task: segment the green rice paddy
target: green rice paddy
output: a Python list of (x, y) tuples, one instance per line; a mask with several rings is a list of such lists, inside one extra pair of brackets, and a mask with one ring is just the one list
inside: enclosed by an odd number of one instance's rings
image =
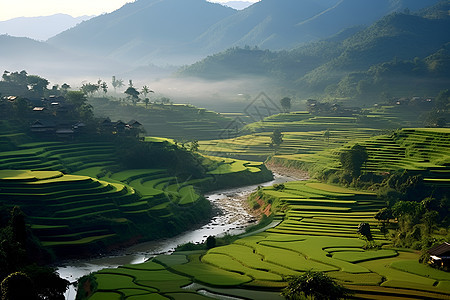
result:
[[(182, 211), (186, 209), (196, 212), (202, 199), (199, 189), (221, 179), (236, 176), (258, 176), (263, 170), (262, 164), (253, 161), (262, 161), (276, 152), (269, 147), (271, 131), (281, 129), (285, 139), (270, 161), (281, 165), (325, 170), (341, 168), (337, 158), (341, 151), (351, 146), (347, 141), (365, 146), (369, 154), (369, 159), (362, 172), (389, 172), (399, 169), (415, 170), (424, 174), (426, 184), (448, 186), (450, 159), (450, 129), (403, 129), (387, 135), (377, 135), (387, 126), (382, 124), (388, 114), (369, 115), (371, 126), (361, 126), (358, 119), (351, 117), (313, 117), (305, 113), (277, 115), (244, 128), (245, 135), (233, 139), (200, 141), (200, 151), (211, 156), (207, 157), (208, 178), (181, 181), (163, 169), (146, 169), (111, 172), (110, 167), (118, 164), (112, 143), (24, 143), (14, 151), (11, 140), (27, 142), (22, 136), (11, 136), (0, 155), (0, 192), (2, 204), (10, 206), (19, 204), (28, 216), (32, 230), (44, 244), (62, 253), (68, 249), (76, 252), (90, 247), (99, 248), (117, 241), (133, 238), (130, 228), (146, 218), (168, 222), (180, 217), (180, 222), (184, 222)], [(205, 253), (181, 253), (170, 256), (158, 256), (148, 263), (103, 270), (95, 273), (98, 288), (89, 299), (206, 299), (194, 289), (185, 289), (194, 282), (227, 294), (225, 287), (234, 288), (229, 294), (248, 298), (248, 290), (242, 288), (280, 290), (285, 284), (286, 278), (309, 270), (324, 271), (354, 291), (364, 291), (369, 298), (386, 297), (393, 294), (405, 298), (409, 296), (442, 299), (450, 297), (450, 278), (448, 274), (417, 263), (419, 254), (392, 249), (364, 250), (365, 242), (359, 238), (356, 229), (361, 222), (369, 223), (376, 242), (381, 245), (388, 243), (373, 216), (385, 204), (372, 193), (358, 191), (310, 180), (286, 183), (284, 189), (262, 188), (254, 195), (252, 201), (259, 201), (281, 221), (279, 225), (264, 232), (239, 239), (230, 245), (214, 248)], [(148, 138), (155, 143), (175, 141), (162, 138)], [(204, 138), (213, 134), (203, 127)], [(191, 122), (190, 128), (197, 128), (197, 122)], [(248, 159), (252, 161), (242, 161), (234, 158)], [(323, 134), (330, 129), (328, 138)], [(45, 206), (45, 210), (35, 209)]]
[[(163, 265), (170, 271), (215, 289), (222, 286), (233, 287), (246, 287), (254, 289), (269, 288), (277, 291), (284, 286), (286, 278), (310, 270), (327, 272), (331, 276), (351, 289), (363, 290), (375, 299), (384, 293), (391, 294), (390, 288), (395, 288), (398, 294), (405, 296), (419, 294), (440, 299), (450, 296), (450, 274), (417, 263), (419, 254), (414, 252), (404, 252), (392, 249), (364, 250), (365, 242), (357, 237), (356, 228), (360, 222), (368, 222), (372, 225), (372, 233), (381, 245), (385, 242), (384, 238), (378, 231), (373, 215), (382, 204), (377, 201), (374, 194), (334, 186), (314, 181), (288, 182), (282, 191), (277, 191), (272, 187), (261, 188), (255, 196), (284, 208), (285, 217), (278, 226), (265, 232), (238, 239), (230, 245), (214, 248), (203, 254), (182, 254), (155, 257), (154, 261)], [(306, 209), (295, 204), (306, 200), (318, 202)], [(346, 212), (334, 209), (336, 205), (348, 208)], [(229, 295), (240, 296), (239, 292), (229, 290)], [(113, 273), (129, 274), (119, 269)], [(226, 289), (220, 291), (227, 295)]]
[[(75, 254), (83, 247), (94, 251), (108, 245), (124, 242), (139, 235), (145, 239), (161, 237), (179, 232), (191, 222), (195, 223), (208, 213), (208, 204), (198, 191), (213, 188), (220, 177), (225, 179), (238, 173), (245, 177), (262, 172), (262, 164), (231, 159), (205, 158), (211, 174), (204, 178), (183, 180), (170, 175), (166, 169), (146, 169), (111, 172), (111, 168), (118, 165), (113, 144), (104, 142), (86, 143), (39, 142), (16, 146), (16, 150), (0, 152), (0, 204), (7, 206), (19, 205), (28, 216), (27, 220), (36, 236), (40, 239), (43, 245), (52, 248), (58, 256)], [(155, 229), (147, 230), (143, 224), (155, 222), (155, 218), (174, 224), (171, 228), (159, 231)], [(92, 230), (94, 223), (96, 230)]]

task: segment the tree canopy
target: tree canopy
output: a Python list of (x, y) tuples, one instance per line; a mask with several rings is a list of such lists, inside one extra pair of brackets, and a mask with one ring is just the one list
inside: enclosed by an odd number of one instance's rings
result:
[(339, 158), (341, 163), (344, 170), (348, 171), (353, 175), (351, 176), (355, 178), (359, 176), (361, 172), (361, 168), (368, 158), (367, 150), (362, 145), (356, 144), (349, 149), (341, 152)]
[(287, 97), (285, 97), (280, 100), (280, 102), (281, 106), (284, 112), (286, 113), (290, 112), (291, 108), (291, 98)]
[(288, 286), (282, 291), (282, 295), (287, 299), (302, 299), (302, 297), (319, 300), (337, 300), (345, 297), (347, 293), (347, 290), (338, 284), (331, 278), (323, 272), (308, 271), (299, 276), (293, 276), (288, 279)]

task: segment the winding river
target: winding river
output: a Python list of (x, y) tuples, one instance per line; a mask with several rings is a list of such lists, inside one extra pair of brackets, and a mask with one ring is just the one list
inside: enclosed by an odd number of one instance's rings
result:
[[(245, 207), (245, 199), (259, 186), (268, 186), (289, 181), (298, 180), (294, 178), (275, 174), (274, 180), (260, 184), (216, 191), (205, 196), (212, 204), (216, 214), (208, 223), (200, 228), (188, 231), (175, 237), (138, 244), (125, 249), (113, 255), (92, 259), (68, 261), (58, 267), (57, 270), (61, 277), (73, 282), (79, 278), (90, 273), (106, 268), (114, 268), (126, 264), (136, 264), (141, 263), (158, 254), (167, 254), (173, 252), (178, 245), (190, 242), (195, 243), (201, 243), (209, 236), (220, 236), (226, 234), (236, 235), (244, 233), (247, 227), (256, 223), (257, 219), (248, 213)], [(71, 300), (75, 299), (76, 291), (72, 284), (66, 294), (66, 299)]]

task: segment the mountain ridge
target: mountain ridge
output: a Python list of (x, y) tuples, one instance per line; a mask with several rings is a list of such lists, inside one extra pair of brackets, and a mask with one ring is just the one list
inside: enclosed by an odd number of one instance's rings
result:
[[(273, 79), (279, 86), (292, 87), (309, 95), (322, 94), (328, 90), (340, 91), (340, 85), (347, 85), (351, 80), (354, 91), (360, 80), (376, 83), (375, 74), (387, 68), (394, 70), (397, 65), (394, 61), (403, 61), (407, 62), (403, 68), (406, 77), (413, 68), (409, 62), (415, 61), (422, 69), (424, 76), (432, 77), (437, 75), (441, 80), (449, 75), (441, 71), (427, 71), (426, 65), (433, 66), (437, 70), (445, 68), (448, 51), (444, 51), (450, 42), (450, 32), (445, 28), (450, 28), (450, 16), (433, 12), (442, 17), (428, 17), (423, 14), (394, 13), (386, 16), (365, 29), (357, 28), (343, 32), (327, 40), (316, 42), (288, 51), (278, 51), (260, 50), (248, 47), (241, 48), (237, 47), (209, 56), (203, 60), (181, 70), (178, 75), (182, 77), (199, 77), (205, 79), (226, 80), (235, 76), (265, 76)], [(387, 71), (383, 71), (386, 76), (390, 76)], [(444, 6), (443, 10), (450, 8), (449, 0), (448, 8)], [(354, 76), (349, 79), (344, 76)], [(343, 94), (338, 91), (335, 95)]]
[(150, 63), (183, 65), (192, 63), (209, 55), (236, 46), (242, 47), (248, 45), (271, 50), (292, 49), (300, 45), (330, 37), (349, 27), (368, 25), (389, 13), (410, 7), (415, 10), (437, 2), (439, 0), (430, 0), (424, 4), (422, 0), (322, 0), (261, 0), (242, 10), (237, 10), (203, 0), (140, 0), (127, 4), (112, 13), (96, 17), (49, 39), (49, 43), (66, 50), (72, 50), (89, 55), (99, 55), (136, 66)]
[(0, 34), (6, 34), (18, 37), (26, 37), (41, 41), (44, 41), (51, 37), (72, 27), (73, 27), (82, 22), (90, 19), (94, 16), (85, 16), (75, 17), (65, 14), (55, 14), (50, 16), (30, 17), (19, 17), (4, 21), (0, 21)]

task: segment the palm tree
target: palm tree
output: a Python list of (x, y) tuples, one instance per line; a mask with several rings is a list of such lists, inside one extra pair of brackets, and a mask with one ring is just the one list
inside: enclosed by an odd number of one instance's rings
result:
[(141, 92), (144, 96), (146, 99), (147, 95), (147, 94), (152, 93), (154, 93), (154, 91), (150, 90), (148, 86), (146, 85), (145, 84), (142, 88)]
[(116, 79), (116, 78), (114, 75), (112, 78), (112, 85), (114, 89), (115, 93), (117, 88), (120, 88), (124, 86), (123, 80), (121, 79)]

